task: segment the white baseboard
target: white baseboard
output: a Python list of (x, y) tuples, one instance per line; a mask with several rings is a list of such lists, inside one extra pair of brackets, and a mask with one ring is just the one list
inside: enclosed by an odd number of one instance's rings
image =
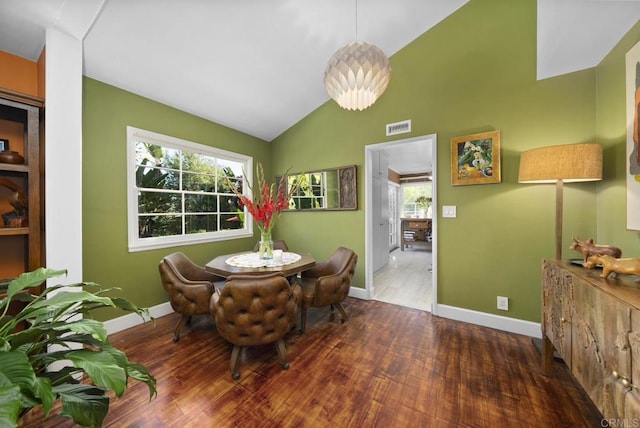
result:
[[(141, 324), (150, 320), (146, 319), (143, 319), (136, 314), (131, 313), (126, 315), (103, 322), (108, 334), (113, 334)], [(169, 302), (166, 302), (150, 308), (149, 309), (150, 314), (155, 318), (170, 314), (173, 310)], [(366, 290), (362, 288), (351, 287), (349, 294), (350, 296), (366, 300), (370, 299)]]
[(509, 332), (529, 336), (535, 338), (542, 338), (541, 328), (541, 324), (533, 322), (511, 318), (493, 314), (486, 313), (445, 305), (438, 305), (437, 310), (438, 316), (445, 318), (461, 321)]
[[(131, 313), (126, 315), (103, 322), (108, 334), (113, 334), (144, 323), (150, 321), (147, 319), (143, 319), (136, 314)], [(149, 309), (150, 314), (155, 318), (163, 316), (172, 313), (173, 309), (168, 301), (150, 308)]]
[(350, 286), (349, 296), (352, 297), (358, 298), (364, 300), (369, 300), (369, 294), (367, 290), (363, 288), (351, 287)]
[[(509, 332), (528, 336), (536, 338), (542, 338), (541, 324), (502, 316), (491, 314), (445, 305), (437, 305), (437, 312), (440, 317), (461, 321)], [(136, 314), (127, 314), (127, 315), (103, 322), (108, 334), (113, 334), (149, 321), (141, 318)], [(165, 302), (148, 309), (153, 317), (160, 317), (169, 314), (173, 312), (169, 302)], [(365, 300), (370, 300), (366, 289), (354, 287), (350, 288), (349, 296)]]
[[(143, 319), (136, 314), (130, 314), (132, 313), (103, 322), (108, 334), (113, 334), (141, 324), (150, 320), (146, 319)], [(173, 310), (168, 301), (150, 308), (149, 309), (150, 314), (155, 318), (163, 316), (172, 313)], [(367, 300), (369, 299), (367, 289), (352, 287), (350, 289), (349, 296)]]

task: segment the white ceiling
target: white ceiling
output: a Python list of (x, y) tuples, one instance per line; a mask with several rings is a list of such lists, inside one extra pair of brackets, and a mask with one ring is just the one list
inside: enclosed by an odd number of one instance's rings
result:
[[(57, 28), (84, 42), (84, 74), (90, 77), (263, 139), (269, 142), (328, 100), (322, 81), (326, 62), (336, 49), (357, 39), (375, 44), (390, 56), (465, 4), (468, 0), (244, 0), (0, 0), (0, 50), (33, 60), (37, 59), (44, 47), (46, 28)], [(538, 0), (538, 77), (545, 78), (595, 66), (640, 17), (640, 0)]]

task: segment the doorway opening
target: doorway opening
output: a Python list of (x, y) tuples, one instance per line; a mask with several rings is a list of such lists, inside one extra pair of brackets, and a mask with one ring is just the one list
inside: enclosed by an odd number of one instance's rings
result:
[(369, 298), (432, 312), (437, 315), (436, 253), (437, 231), (435, 214), (436, 201), (435, 182), (436, 134), (385, 143), (373, 144), (365, 147), (365, 166), (366, 268), (366, 287)]

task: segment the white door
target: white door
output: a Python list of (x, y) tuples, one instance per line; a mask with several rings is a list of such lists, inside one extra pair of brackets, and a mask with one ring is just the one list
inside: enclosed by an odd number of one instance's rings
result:
[(398, 210), (398, 185), (392, 182), (389, 182), (388, 196), (389, 204), (389, 252), (398, 247), (398, 237), (399, 229), (398, 224), (399, 219)]
[(389, 252), (389, 206), (388, 183), (388, 161), (385, 153), (380, 151), (375, 151), (373, 156), (372, 181), (372, 240), (373, 270), (374, 272), (385, 266), (388, 262)]
[[(437, 207), (435, 178), (437, 178), (436, 163), (431, 161), (437, 158), (437, 134), (433, 134), (401, 140), (367, 145), (365, 149), (365, 275), (365, 293), (359, 291), (352, 294), (366, 298), (373, 298), (376, 293), (373, 273), (380, 268), (379, 258), (384, 258), (385, 262), (389, 267), (390, 253), (389, 243), (391, 240), (389, 219), (393, 203), (389, 198), (388, 169), (392, 169), (396, 172), (402, 173), (399, 167), (394, 168), (386, 157), (386, 173), (384, 177), (385, 184), (383, 187), (379, 153), (390, 153), (395, 164), (406, 163), (415, 160), (421, 165), (426, 165), (419, 170), (421, 171), (430, 169), (433, 177), (433, 195), (432, 206)], [(433, 215), (433, 233), (432, 268), (430, 274), (432, 286), (430, 291), (431, 301), (430, 305), (433, 315), (438, 315), (437, 290), (437, 215)], [(380, 228), (381, 218), (382, 191), (384, 187), (387, 202), (385, 227), (387, 227), (386, 234), (386, 245), (380, 245), (381, 238), (377, 232)], [(396, 207), (399, 217), (402, 210), (401, 199), (398, 198)], [(386, 253), (383, 257), (379, 248), (386, 248)], [(399, 153), (410, 155), (398, 158)], [(396, 238), (400, 239), (399, 230)]]

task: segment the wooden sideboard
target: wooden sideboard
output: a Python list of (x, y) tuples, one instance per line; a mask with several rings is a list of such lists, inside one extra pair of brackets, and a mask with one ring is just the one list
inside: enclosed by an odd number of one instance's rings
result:
[(542, 305), (543, 369), (546, 375), (552, 375), (554, 349), (559, 353), (573, 374), (606, 419), (615, 419), (620, 426), (632, 426), (640, 420), (640, 330), (640, 285), (634, 276), (620, 276), (615, 279), (601, 279), (601, 269), (588, 269), (562, 261), (544, 260), (542, 267)]
[(401, 251), (404, 251), (406, 246), (418, 246), (430, 248), (432, 247), (432, 219), (426, 218), (401, 218)]

